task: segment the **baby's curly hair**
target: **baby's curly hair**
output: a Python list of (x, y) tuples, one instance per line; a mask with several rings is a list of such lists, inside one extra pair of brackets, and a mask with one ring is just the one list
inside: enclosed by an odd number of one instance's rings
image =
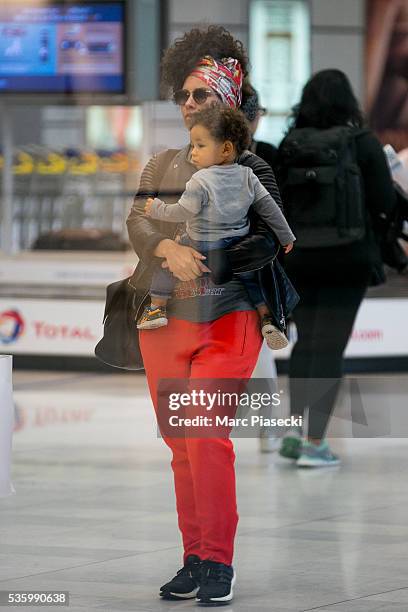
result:
[(206, 28), (194, 28), (175, 41), (173, 45), (165, 51), (161, 64), (162, 84), (163, 94), (166, 95), (183, 87), (183, 83), (204, 56), (209, 55), (216, 60), (220, 60), (225, 57), (233, 57), (240, 62), (245, 77), (248, 71), (248, 58), (242, 42), (236, 39), (222, 26), (211, 25)]
[(197, 125), (205, 127), (217, 142), (231, 141), (236, 151), (237, 155), (241, 155), (249, 147), (251, 140), (251, 135), (248, 123), (243, 113), (239, 110), (221, 105), (215, 105), (197, 112), (192, 115), (191, 120), (191, 128)]

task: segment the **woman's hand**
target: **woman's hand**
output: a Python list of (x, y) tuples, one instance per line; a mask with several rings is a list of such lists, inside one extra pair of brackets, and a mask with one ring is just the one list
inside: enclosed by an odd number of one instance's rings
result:
[(293, 248), (293, 242), (283, 246), (284, 252), (286, 254), (290, 252)]
[(162, 268), (167, 268), (172, 272), (175, 277), (182, 281), (190, 281), (200, 276), (205, 272), (211, 272), (203, 262), (207, 258), (191, 247), (179, 245), (175, 241), (168, 239), (160, 241), (153, 254), (158, 257), (163, 257), (166, 261), (162, 263)]
[(149, 216), (150, 212), (150, 210), (152, 206), (154, 199), (152, 198), (148, 198), (146, 201), (145, 205), (144, 210), (145, 215)]

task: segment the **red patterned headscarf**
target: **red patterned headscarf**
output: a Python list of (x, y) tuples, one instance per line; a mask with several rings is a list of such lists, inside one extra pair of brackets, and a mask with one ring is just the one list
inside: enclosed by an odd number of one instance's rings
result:
[(219, 95), (223, 103), (233, 108), (238, 108), (241, 103), (242, 90), (243, 72), (239, 61), (233, 58), (224, 58), (218, 62), (210, 56), (205, 56), (191, 73), (192, 76), (195, 76), (203, 81)]

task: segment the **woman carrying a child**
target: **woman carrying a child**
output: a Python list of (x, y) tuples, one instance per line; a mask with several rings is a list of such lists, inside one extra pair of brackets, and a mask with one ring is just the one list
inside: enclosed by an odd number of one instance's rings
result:
[[(189, 245), (202, 254), (217, 248), (226, 248), (238, 242), (249, 231), (248, 210), (251, 205), (277, 236), (287, 254), (292, 248), (294, 237), (279, 207), (251, 169), (236, 162), (250, 144), (250, 132), (246, 120), (240, 111), (233, 108), (217, 105), (193, 114), (190, 122), (191, 150), (191, 162), (198, 170), (189, 181), (179, 202), (167, 205), (158, 198), (146, 200), (145, 213), (152, 218), (172, 222), (187, 222), (187, 231), (180, 239), (180, 244)], [(159, 267), (154, 271), (150, 291), (151, 303), (145, 309), (138, 323), (138, 329), (155, 329), (168, 324), (166, 310), (167, 302), (172, 296), (176, 279), (168, 270)], [(257, 280), (255, 272), (246, 272), (237, 276), (243, 283), (261, 319), (261, 330), (270, 348), (280, 348), (281, 332), (274, 325)]]
[[(164, 82), (173, 90), (174, 101), (180, 106), (185, 125), (190, 131), (191, 144), (179, 151), (164, 152), (152, 158), (143, 171), (139, 190), (127, 222), (130, 239), (140, 260), (134, 278), (135, 283), (146, 288), (147, 306), (138, 321), (140, 347), (153, 404), (158, 412), (158, 389), (161, 379), (248, 379), (255, 367), (262, 341), (261, 329), (273, 349), (285, 341), (275, 325), (253, 272), (274, 259), (276, 248), (271, 228), (288, 253), (294, 238), (279, 208), (280, 198), (273, 173), (269, 166), (253, 154), (243, 154), (249, 139), (246, 124), (237, 109), (241, 104), (242, 82), (247, 70), (247, 59), (241, 43), (221, 27), (211, 26), (206, 30), (193, 30), (177, 41), (165, 54), (162, 65)], [(201, 605), (222, 605), (232, 600), (235, 578), (232, 562), (237, 519), (233, 444), (228, 437), (173, 437), (162, 432), (165, 442), (171, 448), (178, 518), (184, 549), (183, 568), (159, 590), (162, 598), (182, 600), (195, 597)], [(224, 252), (233, 271), (242, 272), (223, 284), (212, 280), (214, 253)]]

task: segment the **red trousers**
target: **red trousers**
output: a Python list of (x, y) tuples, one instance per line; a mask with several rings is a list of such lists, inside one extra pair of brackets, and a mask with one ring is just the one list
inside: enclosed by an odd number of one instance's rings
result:
[[(228, 439), (210, 438), (164, 437), (165, 442), (171, 448), (179, 528), (182, 535), (184, 550), (184, 561), (191, 553), (203, 558), (231, 565), (233, 556), (234, 540), (238, 519), (236, 499), (233, 443)], [(198, 379), (215, 379), (219, 378), (240, 379), (250, 378), (257, 361), (262, 342), (258, 313), (254, 311), (240, 311), (228, 314), (214, 321), (206, 323), (197, 323), (170, 318), (168, 326), (159, 329), (140, 332), (140, 344), (150, 392), (155, 409), (158, 405), (157, 390), (161, 378)]]

